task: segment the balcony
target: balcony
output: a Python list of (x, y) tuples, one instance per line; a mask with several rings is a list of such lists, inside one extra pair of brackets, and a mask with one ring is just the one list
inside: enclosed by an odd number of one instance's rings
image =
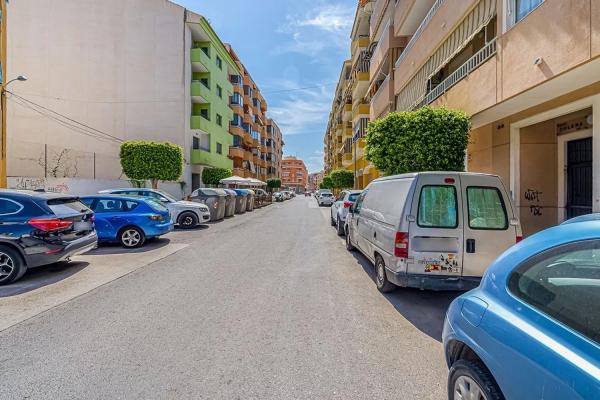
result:
[(351, 47), (351, 54), (353, 55), (357, 53), (360, 49), (368, 47), (370, 43), (370, 38), (367, 36), (360, 36), (360, 37), (353, 41), (352, 40)]
[(352, 119), (354, 120), (357, 118), (361, 116), (370, 116), (370, 105), (367, 103), (358, 103), (353, 106), (352, 115)]
[(342, 121), (350, 121), (352, 117), (352, 104), (350, 103), (348, 104), (344, 104), (343, 109)]
[(389, 75), (382, 83), (375, 94), (373, 96), (370, 104), (371, 112), (370, 116), (372, 121), (385, 115), (392, 110), (394, 101), (393, 84), (392, 86), (390, 77)]
[(212, 96), (210, 89), (205, 86), (201, 81), (191, 81), (191, 94), (192, 102), (197, 103), (203, 104), (205, 103), (209, 103)]
[(436, 0), (403, 0), (396, 5), (393, 18), (394, 22), (394, 35), (398, 37), (405, 36), (410, 36), (414, 35), (422, 21), (425, 19)]
[(208, 67), (212, 62), (202, 49), (198, 48), (194, 48), (190, 50), (190, 55), (192, 66), (192, 72), (207, 72), (209, 71)]
[(231, 159), (235, 159), (235, 158), (239, 159), (243, 159), (245, 150), (243, 148), (239, 147), (235, 147), (231, 146), (230, 148), (229, 146), (229, 156)]
[(201, 130), (205, 132), (211, 132), (212, 122), (199, 115), (192, 115), (191, 117), (191, 121), (190, 125), (191, 129), (196, 129)]
[(191, 152), (190, 163), (193, 164), (208, 165), (221, 168), (231, 168), (233, 162), (222, 155), (210, 152), (205, 150), (199, 149), (192, 149)]
[(234, 168), (233, 171), (233, 175), (245, 178), (250, 176), (250, 171), (247, 170), (243, 168)]
[[(386, 62), (390, 56), (390, 50), (400, 48), (405, 46), (407, 42), (406, 37), (398, 37), (394, 36), (393, 30), (389, 23), (388, 23), (382, 31), (380, 36), (377, 41), (377, 44), (370, 59), (369, 71), (370, 75), (370, 81), (372, 81), (378, 76), (380, 72), (387, 74), (389, 71)], [(385, 64), (386, 66), (384, 71), (380, 71)], [(391, 63), (395, 60), (391, 60), (387, 63)]]

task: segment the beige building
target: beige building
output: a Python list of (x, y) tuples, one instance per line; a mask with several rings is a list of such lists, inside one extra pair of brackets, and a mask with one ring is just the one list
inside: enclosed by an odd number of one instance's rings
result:
[[(9, 186), (26, 178), (30, 181), (65, 178), (78, 181), (77, 188), (85, 181), (93, 188), (121, 179), (127, 184), (120, 167), (119, 148), (121, 141), (134, 139), (172, 142), (183, 147), (185, 163), (181, 182), (171, 184), (172, 191), (182, 195), (199, 186), (202, 172), (206, 166), (233, 168), (229, 146), (235, 144), (230, 130), (234, 115), (230, 101), (235, 96), (230, 78), (240, 74), (236, 64), (206, 19), (168, 0), (110, 0), (100, 1), (46, 0), (21, 0), (8, 2), (8, 79), (23, 74), (29, 79), (25, 82), (13, 82), (9, 88), (7, 121)], [(256, 144), (264, 147), (262, 153), (252, 153), (261, 172), (257, 177), (264, 178), (279, 175), (283, 142), (278, 125), (261, 114), (264, 141)]]
[[(426, 105), (464, 110), (472, 116), (472, 133), (466, 162), (468, 170), (499, 174), (510, 189), (526, 235), (556, 224), (569, 217), (600, 210), (600, 60), (600, 2), (596, 0), (401, 0), (374, 0), (371, 6), (370, 29), (370, 85), (367, 95), (372, 120), (392, 111), (413, 110)], [(327, 134), (326, 139), (326, 168), (331, 169), (336, 161)]]

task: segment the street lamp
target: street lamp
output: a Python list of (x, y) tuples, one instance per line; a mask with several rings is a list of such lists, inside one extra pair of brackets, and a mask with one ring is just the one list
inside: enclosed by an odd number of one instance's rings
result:
[(11, 83), (15, 81), (19, 81), (24, 82), (22, 81), (27, 81), (28, 79), (26, 76), (20, 75), (15, 78), (9, 81), (5, 84), (3, 85), (3, 89), (7, 89), (5, 88)]

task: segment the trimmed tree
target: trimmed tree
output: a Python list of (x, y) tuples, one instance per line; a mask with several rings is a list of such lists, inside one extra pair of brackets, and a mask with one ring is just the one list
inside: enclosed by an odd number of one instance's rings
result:
[(380, 171), (387, 175), (424, 171), (463, 171), (467, 146), (469, 141), (470, 121), (469, 116), (463, 112), (444, 108), (437, 108), (425, 107), (415, 111), (407, 112), (391, 113), (384, 117), (370, 123), (366, 134), (366, 158), (372, 162)]
[(123, 172), (129, 179), (145, 181), (150, 180), (153, 188), (156, 189), (159, 180), (164, 181), (177, 181), (180, 177), (183, 171), (183, 153), (181, 147), (171, 143), (166, 142), (162, 143), (150, 141), (128, 141), (122, 143), (120, 149), (120, 161)]
[(219, 185), (221, 180), (232, 176), (232, 171), (228, 169), (224, 168), (205, 168), (202, 172), (202, 180), (204, 184), (209, 185)]
[(350, 188), (354, 187), (354, 172), (344, 169), (339, 169), (331, 172), (329, 176), (331, 180), (332, 187), (336, 189), (343, 189)]
[(333, 187), (333, 185), (332, 180), (330, 176), (325, 176), (319, 186), (320, 189), (332, 189)]
[(272, 192), (274, 188), (275, 189), (280, 188), (282, 184), (281, 180), (276, 178), (271, 178), (273, 179), (269, 179), (265, 182), (267, 183), (267, 186)]

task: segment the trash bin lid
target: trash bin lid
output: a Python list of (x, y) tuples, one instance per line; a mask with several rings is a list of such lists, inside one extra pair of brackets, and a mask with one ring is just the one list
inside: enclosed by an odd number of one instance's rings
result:
[(214, 188), (216, 189), (210, 189), (212, 190), (219, 196), (225, 197), (226, 195), (227, 197), (227, 192), (225, 192), (225, 190), (218, 188)]
[(257, 194), (253, 191), (255, 190), (248, 189), (247, 190), (250, 195), (254, 195)]
[(229, 189), (223, 189), (229, 196), (233, 196), (233, 197), (237, 196), (237, 192), (236, 194), (235, 190)]
[(236, 195), (244, 196), (244, 197), (249, 195), (249, 194), (248, 190), (244, 189), (232, 189), (238, 194)]
[(191, 197), (215, 197), (226, 196), (226, 194), (219, 189), (207, 188), (200, 188), (191, 193)]

